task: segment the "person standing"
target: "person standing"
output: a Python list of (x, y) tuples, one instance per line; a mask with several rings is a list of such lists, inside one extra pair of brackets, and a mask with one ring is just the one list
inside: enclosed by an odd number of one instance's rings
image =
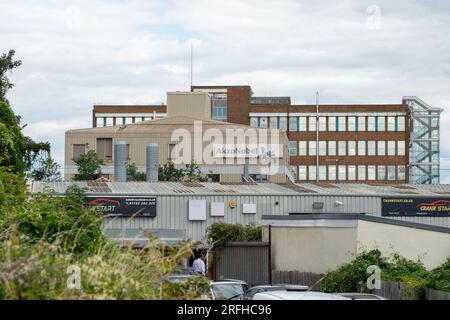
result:
[(203, 260), (201, 258), (199, 253), (197, 251), (195, 257), (196, 258), (193, 263), (193, 265), (192, 267), (195, 274), (198, 274), (205, 275), (206, 270), (205, 269), (205, 264)]

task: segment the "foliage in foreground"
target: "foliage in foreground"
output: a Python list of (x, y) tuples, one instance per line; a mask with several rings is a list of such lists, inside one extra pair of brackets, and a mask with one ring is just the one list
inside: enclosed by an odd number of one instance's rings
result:
[(368, 277), (367, 268), (373, 264), (381, 268), (381, 279), (386, 281), (405, 282), (412, 288), (417, 290), (419, 294), (423, 296), (426, 288), (431, 288), (440, 290), (449, 291), (450, 285), (450, 260), (442, 266), (434, 270), (427, 271), (425, 267), (421, 261), (415, 261), (404, 258), (397, 254), (394, 254), (388, 257), (384, 257), (379, 250), (374, 250), (370, 251), (365, 251), (359, 254), (350, 262), (327, 274), (321, 282), (321, 287), (324, 292), (370, 292), (366, 285), (366, 281)]
[(218, 222), (211, 225), (207, 228), (207, 238), (209, 243), (215, 247), (219, 247), (224, 246), (228, 242), (236, 242), (243, 241), (247, 242), (256, 241), (261, 241), (262, 237), (262, 228), (253, 224), (246, 225), (238, 224), (230, 224), (222, 222)]
[[(147, 246), (138, 250), (131, 247), (123, 248), (104, 237), (102, 231), (102, 216), (84, 205), (82, 190), (75, 190), (63, 197), (54, 197), (41, 194), (31, 197), (27, 192), (23, 178), (0, 167), (0, 299), (172, 299), (176, 298), (195, 299), (205, 294), (208, 288), (208, 280), (203, 277), (192, 278), (187, 282), (175, 286), (164, 281), (166, 276), (173, 273), (176, 267), (191, 256), (193, 244), (187, 242), (175, 247), (164, 247), (151, 240)], [(73, 283), (70, 271), (75, 268), (80, 271), (80, 290), (68, 288), (68, 282)]]

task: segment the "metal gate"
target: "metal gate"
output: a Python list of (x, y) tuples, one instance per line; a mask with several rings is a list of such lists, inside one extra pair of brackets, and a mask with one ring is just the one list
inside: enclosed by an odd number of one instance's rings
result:
[(215, 249), (215, 269), (212, 277), (216, 280), (227, 279), (235, 279), (242, 280), (253, 286), (256, 285), (269, 284), (271, 280), (270, 255), (270, 244), (267, 242), (236, 242), (232, 243), (228, 243), (226, 246)]

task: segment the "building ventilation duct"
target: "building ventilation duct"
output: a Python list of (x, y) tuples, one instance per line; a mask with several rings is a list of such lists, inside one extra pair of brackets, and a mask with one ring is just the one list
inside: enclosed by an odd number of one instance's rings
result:
[(158, 180), (159, 155), (159, 153), (158, 144), (152, 143), (153, 144), (148, 144), (146, 147), (146, 169), (147, 181), (150, 182), (157, 182)]
[(114, 171), (115, 181), (121, 182), (125, 182), (127, 179), (127, 171), (126, 167), (127, 161), (126, 142), (124, 141), (117, 141), (114, 145)]

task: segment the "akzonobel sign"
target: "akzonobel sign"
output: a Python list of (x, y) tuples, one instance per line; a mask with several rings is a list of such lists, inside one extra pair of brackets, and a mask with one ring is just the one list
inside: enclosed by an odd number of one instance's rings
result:
[(216, 158), (282, 158), (283, 154), (283, 145), (279, 144), (256, 144), (252, 145), (238, 144), (234, 145), (224, 144), (213, 144), (213, 157)]

